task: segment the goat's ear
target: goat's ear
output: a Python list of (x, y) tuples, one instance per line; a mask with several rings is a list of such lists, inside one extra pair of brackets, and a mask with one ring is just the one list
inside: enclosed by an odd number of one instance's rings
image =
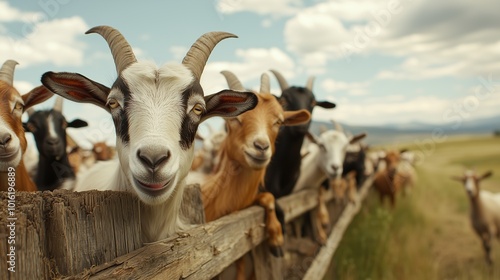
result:
[(202, 141), (204, 141), (204, 137), (202, 136), (198, 133), (195, 134), (195, 139)]
[(320, 143), (319, 142), (316, 136), (310, 132), (308, 131), (307, 131), (305, 136), (313, 143), (316, 144)]
[(218, 116), (222, 117), (227, 118), (235, 117), (249, 110), (254, 109), (258, 102), (258, 97), (254, 93), (250, 92), (241, 92), (229, 90), (225, 90), (205, 97), (206, 107), (206, 113), (202, 116), (201, 121), (203, 121), (211, 117)]
[(453, 180), (461, 182), (462, 182), (466, 179), (462, 176), (451, 176), (450, 178)]
[(67, 124), (67, 127), (78, 128), (84, 127), (88, 126), (88, 124), (87, 122), (80, 119), (76, 119), (72, 121)]
[(493, 172), (492, 171), (488, 171), (486, 172), (482, 175), (480, 176), (479, 180), (482, 180), (492, 176), (493, 174)]
[(356, 135), (351, 138), (349, 143), (352, 144), (353, 144), (359, 141), (367, 136), (366, 133), (362, 133), (357, 135)]
[(24, 110), (25, 110), (48, 99), (53, 96), (53, 93), (47, 89), (47, 88), (42, 85), (33, 89), (29, 92), (23, 95), (22, 97), (24, 104)]
[(30, 127), (29, 129), (29, 124), (24, 122), (22, 123), (24, 131), (27, 132), (31, 132)]
[(98, 106), (110, 112), (109, 108), (106, 105), (107, 99), (110, 89), (107, 87), (101, 84), (91, 80), (79, 74), (63, 72), (61, 73), (47, 72), (42, 75), (41, 80), (44, 86), (56, 94), (73, 101), (81, 103), (90, 103)]
[(328, 101), (316, 101), (315, 106), (317, 106), (327, 109), (335, 108), (336, 106), (336, 104)]
[(311, 115), (307, 110), (303, 109), (302, 110), (294, 111), (285, 111), (283, 114), (284, 118), (284, 122), (283, 125), (288, 126), (300, 125), (309, 122), (311, 118)]

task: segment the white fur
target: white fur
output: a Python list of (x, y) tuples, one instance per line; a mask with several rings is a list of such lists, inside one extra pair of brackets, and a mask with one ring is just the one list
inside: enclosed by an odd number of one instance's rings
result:
[[(189, 170), (193, 156), (193, 146), (186, 150), (182, 149), (179, 143), (181, 139), (179, 133), (182, 120), (187, 112), (182, 109), (182, 98), (181, 94), (193, 81), (192, 72), (181, 64), (167, 64), (158, 69), (154, 64), (146, 62), (137, 62), (123, 71), (122, 75), (132, 93), (129, 110), (129, 126), (130, 142), (126, 145), (117, 137), (117, 150), (118, 160), (114, 160), (97, 164), (79, 178), (75, 190), (80, 191), (92, 189), (104, 190), (127, 191), (134, 193), (140, 198), (141, 204), (142, 229), (144, 242), (151, 242), (166, 238), (184, 226), (178, 216), (185, 184), (185, 178)], [(166, 164), (154, 172), (154, 178), (136, 156), (139, 149), (152, 153), (163, 152), (168, 149), (171, 155)], [(168, 190), (162, 195), (153, 197), (141, 191), (134, 181), (134, 178), (148, 184), (169, 181)], [(117, 90), (112, 90), (108, 98), (115, 98), (123, 107), (123, 95)], [(194, 104), (199, 97), (195, 97), (194, 101), (190, 100), (188, 111)]]
[[(317, 138), (317, 142), (323, 145), (325, 150), (322, 150), (317, 144), (311, 143), (309, 149), (309, 154), (304, 157), (301, 164), (301, 172), (298, 180), (294, 188), (294, 192), (307, 188), (317, 188), (326, 178), (335, 179), (340, 179), (343, 171), (343, 163), (346, 153), (346, 149), (349, 144), (349, 140), (343, 132), (332, 130), (324, 132)], [(335, 172), (332, 168), (332, 165), (339, 166)]]

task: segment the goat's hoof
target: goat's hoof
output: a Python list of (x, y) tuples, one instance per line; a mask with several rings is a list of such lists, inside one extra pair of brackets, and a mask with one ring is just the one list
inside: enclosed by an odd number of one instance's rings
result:
[(273, 256), (278, 257), (283, 257), (284, 255), (283, 250), (281, 246), (274, 246), (270, 245), (270, 250)]

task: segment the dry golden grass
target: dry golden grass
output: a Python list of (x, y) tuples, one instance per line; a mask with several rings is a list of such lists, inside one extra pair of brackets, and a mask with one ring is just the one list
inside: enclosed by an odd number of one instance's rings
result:
[[(469, 219), (469, 202), (464, 189), (459, 183), (451, 180), (449, 176), (460, 175), (467, 168), (474, 168), (479, 172), (493, 170), (494, 176), (482, 182), (482, 189), (500, 192), (500, 138), (486, 137), (448, 139), (446, 142), (436, 145), (434, 150), (428, 152), (417, 167), (418, 179), (417, 184), (408, 197), (399, 196), (395, 210), (390, 210), (388, 206), (381, 207), (378, 197), (373, 193), (368, 197), (362, 210), (352, 223), (335, 255), (334, 259), (325, 279), (419, 279), (500, 279), (500, 242), (494, 241), (492, 251), (494, 264), (491, 268), (486, 264), (480, 240), (473, 231)], [(412, 149), (416, 147), (406, 146)]]

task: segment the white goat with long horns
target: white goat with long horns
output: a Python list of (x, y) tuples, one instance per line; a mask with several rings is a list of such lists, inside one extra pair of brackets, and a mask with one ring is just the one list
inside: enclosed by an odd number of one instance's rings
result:
[(113, 55), (118, 76), (111, 89), (77, 73), (59, 73), (47, 72), (42, 77), (43, 84), (57, 94), (74, 101), (95, 104), (111, 114), (115, 125), (117, 138), (116, 143), (118, 160), (95, 165), (89, 172), (76, 186), (77, 191), (92, 189), (129, 191), (137, 195), (141, 202), (141, 215), (143, 242), (151, 242), (164, 239), (186, 225), (179, 216), (186, 176), (193, 160), (193, 143), (198, 126), (203, 121), (213, 116), (234, 117), (255, 107), (258, 98), (253, 93), (226, 90), (205, 97), (200, 81), (205, 64), (211, 52), (218, 42), (226, 38), (237, 37), (233, 34), (222, 32), (212, 32), (204, 34), (192, 46), (181, 63), (169, 63), (159, 67), (150, 62), (137, 61), (131, 47), (119, 31), (108, 26), (99, 26), (91, 29), (86, 33), (99, 33), (107, 42)]

